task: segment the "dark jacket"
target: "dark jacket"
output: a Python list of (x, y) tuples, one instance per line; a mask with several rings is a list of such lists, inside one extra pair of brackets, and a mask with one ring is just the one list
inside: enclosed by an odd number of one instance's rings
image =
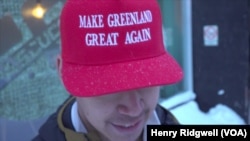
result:
[[(39, 134), (31, 141), (81, 141), (88, 140), (88, 138), (92, 138), (89, 140), (96, 140), (91, 137), (74, 131), (74, 129), (71, 118), (71, 108), (75, 100), (73, 97), (69, 97), (62, 106), (60, 106), (56, 113), (52, 114), (47, 120), (41, 127), (39, 130)], [(167, 110), (161, 106), (157, 104), (156, 111), (156, 112), (160, 121), (162, 125), (174, 125), (179, 124), (179, 123), (173, 115)]]

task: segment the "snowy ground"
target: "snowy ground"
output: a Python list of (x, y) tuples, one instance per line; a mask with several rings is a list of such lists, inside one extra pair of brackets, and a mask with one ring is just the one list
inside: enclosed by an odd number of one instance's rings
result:
[[(197, 124), (201, 125), (216, 124), (237, 124), (239, 125), (246, 124), (244, 120), (234, 111), (229, 107), (225, 105), (221, 104), (217, 104), (216, 106), (211, 108), (207, 113), (202, 112), (199, 108), (197, 103), (193, 100), (195, 96), (192, 92), (187, 92), (175, 96), (175, 97), (166, 100), (161, 102), (160, 104), (169, 109), (174, 114), (181, 124)], [(180, 103), (185, 103), (180, 105), (179, 106)]]

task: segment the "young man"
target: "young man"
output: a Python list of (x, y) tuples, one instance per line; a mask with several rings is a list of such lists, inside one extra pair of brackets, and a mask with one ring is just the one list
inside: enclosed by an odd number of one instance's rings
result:
[(160, 9), (156, 0), (145, 0), (141, 1), (129, 0), (68, 0), (62, 10), (60, 21), (60, 28), (62, 47), (62, 51), (57, 63), (63, 84), (71, 96), (59, 109), (57, 113), (53, 114), (41, 128), (38, 136), (32, 141), (140, 141), (146, 141), (146, 126), (149, 124), (160, 124), (165, 125), (178, 123), (172, 114), (158, 104), (157, 105), (160, 90), (160, 86), (173, 84), (179, 82), (183, 76), (181, 68), (171, 55), (164, 48), (162, 34), (162, 22)]

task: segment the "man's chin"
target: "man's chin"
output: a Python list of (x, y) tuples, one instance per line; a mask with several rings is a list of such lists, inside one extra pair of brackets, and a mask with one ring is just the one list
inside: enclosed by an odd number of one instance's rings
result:
[(111, 136), (115, 135), (117, 135), (113, 137), (111, 141), (135, 141), (139, 138), (143, 131), (144, 125), (145, 123), (141, 120), (133, 124), (129, 125), (117, 125), (113, 124), (109, 125), (111, 126), (109, 131), (110, 131)]

